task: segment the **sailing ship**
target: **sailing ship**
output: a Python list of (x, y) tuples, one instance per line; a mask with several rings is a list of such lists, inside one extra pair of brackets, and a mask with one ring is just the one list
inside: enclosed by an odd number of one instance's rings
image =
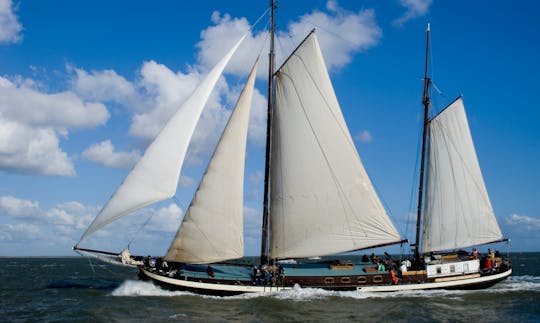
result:
[(323, 59), (315, 30), (307, 36), (278, 69), (274, 69), (275, 3), (270, 2), (270, 37), (267, 132), (262, 231), (260, 263), (251, 264), (232, 261), (244, 257), (243, 228), (243, 179), (248, 121), (256, 70), (255, 63), (180, 226), (166, 254), (161, 257), (133, 257), (127, 249), (121, 252), (107, 252), (85, 248), (80, 245), (86, 238), (115, 220), (140, 208), (174, 196), (183, 162), (194, 129), (212, 89), (243, 38), (214, 67), (193, 94), (167, 123), (73, 248), (80, 252), (109, 255), (125, 264), (139, 267), (139, 276), (170, 289), (186, 290), (207, 294), (228, 295), (253, 292), (276, 292), (290, 290), (297, 286), (335, 290), (378, 291), (393, 291), (444, 288), (482, 288), (503, 280), (513, 272), (509, 262), (494, 254), (484, 259), (461, 249), (504, 240), (493, 212), (478, 163), (461, 97), (430, 119), (428, 111), (430, 106), (428, 69), (429, 27), (427, 32), (426, 63), (424, 89), (424, 124), (416, 235), (412, 259), (394, 259), (386, 253), (384, 257), (338, 256), (343, 253), (405, 243), (386, 212), (364, 168), (344, 119)]

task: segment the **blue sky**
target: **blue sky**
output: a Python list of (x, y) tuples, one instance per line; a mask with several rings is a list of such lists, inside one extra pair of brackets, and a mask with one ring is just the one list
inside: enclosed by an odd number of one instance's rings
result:
[[(190, 93), (212, 65), (264, 11), (267, 1), (202, 1), (188, 4), (178, 1), (91, 1), (22, 1), (0, 0), (0, 255), (73, 255), (71, 248), (128, 172), (157, 130)], [(311, 28), (316, 28), (343, 112), (366, 169), (400, 232), (411, 240), (414, 229), (406, 220), (415, 207), (415, 173), (422, 113), (421, 101), (426, 23), (432, 22), (432, 77), (441, 94), (432, 92), (435, 111), (463, 94), (476, 149), (494, 209), (503, 233), (512, 240), (511, 251), (540, 251), (540, 160), (539, 63), (540, 4), (536, 1), (429, 1), (425, 0), (355, 1), (279, 1), (277, 24), (280, 32), (276, 46), (280, 60)], [(208, 103), (189, 150), (175, 201), (167, 201), (144, 209), (110, 226), (88, 241), (88, 245), (118, 251), (131, 241), (132, 252), (163, 254), (192, 195), (251, 63), (263, 48), (266, 17), (256, 27), (231, 62)], [(261, 210), (265, 115), (265, 67), (262, 63), (252, 109), (249, 132), (245, 190), (245, 237), (247, 254), (258, 254)], [(139, 226), (153, 215), (142, 232)]]

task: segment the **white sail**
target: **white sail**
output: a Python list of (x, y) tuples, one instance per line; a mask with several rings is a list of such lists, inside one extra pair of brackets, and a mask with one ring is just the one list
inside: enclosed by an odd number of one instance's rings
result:
[(422, 251), (426, 252), (457, 249), (496, 241), (503, 238), (492, 208), (479, 166), (462, 100), (460, 97), (429, 123), (430, 142), (427, 169), (425, 213), (424, 212)]
[(387, 215), (375, 191), (359, 157), (341, 112), (315, 34), (311, 33), (276, 74), (276, 99), (273, 119), (271, 169), (271, 224), (270, 253), (272, 258), (311, 257), (355, 250), (400, 241), (400, 236)]
[(239, 258), (243, 256), (243, 190), (246, 141), (251, 101), (256, 73), (256, 69), (254, 65), (248, 80), (225, 128), (203, 178), (179, 229), (165, 257), (166, 260), (190, 263), (207, 263)]
[(79, 243), (88, 236), (101, 228), (125, 215), (145, 206), (170, 198), (175, 194), (177, 187), (181, 168), (194, 130), (209, 96), (226, 65), (244, 38), (244, 35), (235, 45), (222, 60), (218, 62), (191, 96), (179, 109), (168, 122), (148, 147), (142, 157), (127, 176), (107, 203), (82, 236)]

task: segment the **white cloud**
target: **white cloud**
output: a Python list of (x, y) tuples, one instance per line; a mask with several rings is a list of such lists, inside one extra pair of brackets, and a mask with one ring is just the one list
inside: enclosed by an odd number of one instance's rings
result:
[(97, 207), (88, 207), (78, 202), (73, 201), (59, 204), (48, 210), (41, 209), (39, 202), (22, 199), (11, 196), (0, 196), (0, 213), (8, 216), (14, 219), (28, 222), (52, 224), (59, 226), (71, 228), (71, 232), (85, 228), (88, 226), (99, 210)]
[(201, 80), (201, 76), (198, 72), (192, 71), (188, 74), (184, 74), (180, 72), (175, 73), (163, 64), (159, 64), (153, 61), (148, 61), (143, 64), (140, 73), (141, 77), (140, 86), (145, 89), (149, 97), (151, 110), (135, 114), (129, 132), (134, 136), (148, 140), (154, 138), (166, 122), (189, 96), (194, 90)]
[(427, 13), (432, 3), (432, 0), (399, 0), (401, 5), (406, 8), (406, 12), (400, 17), (393, 21), (394, 25), (400, 26), (412, 19), (423, 16)]
[(186, 188), (194, 188), (197, 184), (197, 182), (192, 178), (185, 175), (181, 175), (179, 181), (180, 186)]
[(41, 175), (50, 175), (71, 176), (75, 175), (74, 165), (68, 155), (60, 148), (60, 138), (67, 139), (68, 129), (77, 129), (94, 127), (105, 123), (109, 117), (108, 111), (103, 104), (84, 102), (74, 93), (69, 91), (50, 94), (39, 91), (36, 87), (37, 81), (15, 77), (11, 80), (0, 76), (0, 169), (21, 173)]
[(79, 94), (84, 99), (92, 101), (115, 102), (121, 104), (130, 109), (136, 111), (142, 111), (146, 106), (145, 98), (138, 93), (135, 85), (116, 73), (114, 70), (105, 70), (88, 72), (82, 69), (73, 67), (68, 64), (67, 69), (75, 72), (75, 76), (72, 81), (72, 85), (75, 92)]
[(62, 151), (59, 145), (59, 133), (51, 128), (30, 127), (22, 124), (6, 120), (0, 115), (0, 169), (21, 173), (29, 174), (71, 176), (75, 175), (75, 170), (71, 160), (64, 151)]
[(516, 214), (511, 214), (506, 220), (507, 224), (514, 226), (519, 227), (527, 231), (533, 231), (540, 230), (540, 219), (535, 217), (525, 216), (520, 215)]
[[(375, 21), (375, 14), (373, 10), (361, 10), (357, 12), (350, 12), (340, 7), (337, 1), (331, 0), (327, 2), (328, 13), (317, 10), (300, 17), (298, 21), (288, 23), (288, 31), (278, 33), (277, 37), (278, 49), (283, 51), (276, 53), (279, 66), (285, 58), (313, 28), (318, 28), (318, 37), (328, 68), (332, 69), (342, 67), (350, 61), (354, 53), (365, 50), (376, 45), (382, 36), (382, 32)], [(240, 37), (246, 33), (249, 27), (248, 21), (244, 18), (232, 18), (227, 14), (222, 15), (218, 12), (213, 12), (212, 19), (214, 25), (204, 30), (201, 34), (201, 41), (196, 45), (199, 49), (198, 60), (203, 70), (208, 69), (219, 61), (222, 56)], [(251, 67), (250, 62), (254, 62), (258, 53), (263, 55), (259, 64), (258, 77), (266, 78), (268, 66), (265, 58), (268, 51), (268, 45), (263, 43), (268, 38), (267, 31), (254, 34), (250, 33), (239, 48), (226, 68), (226, 72), (244, 76), (248, 73)]]
[(38, 202), (34, 201), (23, 200), (12, 196), (0, 196), (0, 211), (5, 214), (14, 217), (35, 217), (40, 215), (41, 211), (40, 207)]
[(15, 9), (13, 5), (12, 0), (0, 0), (0, 43), (16, 43), (21, 41), (22, 37), (21, 32), (23, 28), (19, 21), (17, 17), (14, 13)]
[(97, 103), (84, 102), (74, 93), (69, 91), (50, 94), (40, 92), (32, 86), (36, 83), (32, 80), (24, 80), (16, 79), (13, 81), (0, 77), (0, 114), (5, 118), (12, 121), (28, 125), (64, 128), (89, 128), (104, 124), (109, 119), (109, 113), (103, 104)]
[(301, 40), (304, 38), (311, 29), (317, 28), (318, 34), (317, 34), (327, 67), (330, 69), (340, 68), (350, 62), (354, 53), (365, 50), (376, 45), (382, 36), (382, 32), (376, 23), (374, 10), (367, 9), (356, 12), (350, 12), (340, 7), (337, 2), (332, 0), (327, 2), (327, 9), (330, 10), (330, 14), (316, 10), (309, 14), (303, 15), (299, 21), (290, 23), (288, 27), (290, 36), (295, 43), (291, 43), (288, 36), (284, 35), (280, 35), (280, 42), (286, 44), (291, 44), (291, 50)]
[(266, 141), (267, 113), (267, 105), (266, 96), (262, 95), (256, 88), (253, 93), (252, 100), (252, 104), (250, 112), (250, 117), (248, 131), (248, 139), (252, 142), (258, 145), (264, 145)]
[(94, 144), (82, 152), (82, 157), (86, 160), (90, 161), (110, 167), (119, 168), (125, 167), (129, 167), (133, 165), (137, 162), (140, 157), (140, 151), (136, 150), (132, 150), (131, 152), (119, 152), (115, 151), (115, 147), (110, 140), (106, 140), (99, 143)]
[(41, 234), (39, 227), (33, 224), (26, 224), (21, 223), (17, 224), (4, 224), (0, 225), (0, 241), (15, 241), (19, 242), (21, 241), (39, 239)]
[(356, 135), (355, 138), (357, 140), (363, 143), (364, 143), (368, 144), (372, 142), (373, 138), (372, 134), (367, 130), (363, 130), (363, 131)]
[(182, 210), (175, 204), (171, 203), (169, 206), (165, 207), (155, 210), (149, 210), (154, 213), (146, 228), (146, 229), (150, 231), (165, 232), (176, 232), (179, 226), (182, 219)]

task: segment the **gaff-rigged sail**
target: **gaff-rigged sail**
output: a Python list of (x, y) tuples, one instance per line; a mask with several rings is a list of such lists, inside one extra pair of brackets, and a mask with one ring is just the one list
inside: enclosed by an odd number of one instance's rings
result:
[(390, 220), (377, 195), (359, 157), (342, 114), (329, 77), (315, 33), (311, 33), (276, 73), (276, 90), (272, 137), (271, 174), (271, 218), (270, 253), (272, 258), (287, 258), (319, 256), (366, 248), (401, 241), (399, 234)]
[(243, 257), (243, 191), (246, 142), (250, 108), (256, 73), (256, 67), (254, 66), (246, 84), (225, 128), (189, 208), (177, 233), (165, 257), (166, 261), (174, 261), (188, 263), (209, 263)]
[(180, 173), (188, 146), (202, 111), (210, 94), (228, 62), (245, 37), (244, 35), (227, 54), (224, 58), (220, 60), (186, 102), (182, 105), (148, 147), (142, 157), (127, 176), (107, 203), (82, 236), (77, 245), (91, 234), (125, 215), (143, 207), (172, 197), (176, 192)]
[(428, 252), (457, 249), (501, 240), (503, 237), (492, 208), (480, 169), (469, 128), (462, 99), (459, 98), (449, 106), (431, 121), (429, 125), (429, 134), (428, 171), (426, 183), (426, 196), (423, 229), (422, 253)]

